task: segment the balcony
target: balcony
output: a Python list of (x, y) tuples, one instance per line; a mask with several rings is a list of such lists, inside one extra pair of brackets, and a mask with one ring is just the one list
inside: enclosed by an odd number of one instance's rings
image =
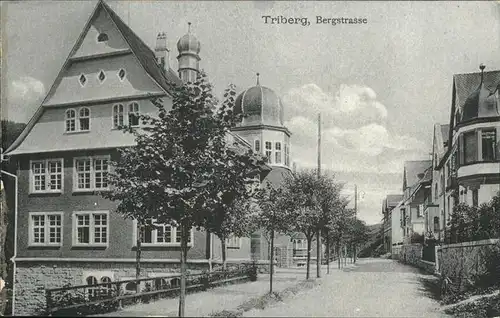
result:
[(498, 176), (500, 172), (500, 161), (495, 161), (493, 162), (477, 162), (459, 167), (457, 174), (457, 178), (473, 177), (471, 176), (479, 175), (483, 176), (488, 175)]

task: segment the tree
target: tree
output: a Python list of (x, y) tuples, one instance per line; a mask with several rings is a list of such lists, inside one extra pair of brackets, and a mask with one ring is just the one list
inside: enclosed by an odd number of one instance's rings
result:
[(274, 240), (275, 232), (286, 234), (291, 233), (291, 217), (290, 208), (286, 201), (287, 197), (285, 196), (283, 187), (273, 187), (271, 183), (266, 183), (263, 188), (258, 191), (256, 197), (258, 198), (259, 212), (255, 219), (255, 223), (264, 233), (264, 237), (269, 238), (268, 242), (270, 247), (270, 288), (269, 293), (272, 293), (274, 268)]
[(228, 192), (233, 192), (232, 188), (220, 188), (218, 184), (222, 171), (232, 165), (249, 165), (249, 159), (241, 161), (241, 157), (232, 155), (233, 151), (227, 146), (227, 133), (237, 123), (232, 111), (236, 93), (231, 89), (226, 90), (225, 100), (219, 107), (212, 93), (212, 88), (205, 74), (201, 73), (195, 83), (172, 87), (173, 103), (171, 111), (165, 108), (161, 99), (151, 99), (158, 111), (157, 116), (144, 114), (139, 116), (143, 125), (141, 129), (123, 127), (123, 131), (134, 134), (136, 145), (119, 150), (120, 158), (112, 163), (115, 169), (109, 176), (109, 182), (113, 190), (102, 195), (107, 198), (119, 202), (116, 211), (127, 217), (139, 220), (153, 220), (157, 224), (171, 224), (179, 228), (181, 253), (180, 257), (181, 277), (179, 305), (179, 316), (184, 317), (185, 305), (187, 246), (191, 229), (206, 226), (213, 207), (222, 204)]
[(365, 222), (359, 219), (354, 217), (355, 218), (349, 218), (348, 220), (346, 232), (346, 239), (349, 245), (349, 246), (353, 246), (360, 245), (368, 240), (368, 233), (367, 228)]

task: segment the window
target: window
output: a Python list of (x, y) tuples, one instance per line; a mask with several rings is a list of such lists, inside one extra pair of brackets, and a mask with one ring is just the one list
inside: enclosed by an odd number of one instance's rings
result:
[(293, 242), (293, 248), (296, 249), (307, 249), (307, 240), (303, 239), (294, 239)]
[(100, 83), (103, 83), (106, 78), (106, 76), (103, 70), (101, 70), (98, 74), (98, 79)]
[(281, 154), (281, 142), (275, 142), (275, 163), (277, 164), (281, 164), (282, 159)]
[(266, 141), (265, 144), (265, 154), (268, 163), (272, 163), (272, 142)]
[(85, 246), (89, 245), (106, 246), (108, 242), (109, 227), (108, 222), (108, 211), (101, 211), (97, 212), (74, 212), (74, 220), (73, 245), (80, 245)]
[(254, 147), (256, 153), (260, 153), (261, 149), (260, 151), (260, 140), (255, 140)]
[(440, 221), (439, 223), (439, 217), (435, 216), (433, 219), (433, 229), (434, 233), (436, 233), (440, 231), (439, 225)]
[(86, 76), (83, 74), (81, 74), (79, 78), (79, 82), (82, 87), (84, 87), (87, 81)]
[(107, 34), (105, 33), (100, 33), (97, 38), (97, 41), (100, 42), (105, 42), (109, 40), (107, 39), (109, 39)]
[[(97, 297), (97, 294), (98, 286), (94, 286), (96, 287), (88, 287), (87, 290), (87, 295), (88, 299), (93, 299)], [(92, 276), (88, 276), (86, 279), (86, 284), (89, 285), (97, 285), (98, 283), (98, 281), (96, 277)]]
[(475, 162), (477, 159), (477, 141), (475, 131), (471, 132), (464, 133), (464, 151), (463, 149), (464, 157), (464, 162), (465, 164)]
[(79, 125), (80, 131), (86, 131), (90, 130), (90, 112), (89, 108), (85, 107), (81, 107), (79, 113), (79, 121), (80, 127)]
[(107, 181), (107, 177), (109, 172), (109, 157), (88, 157), (84, 158), (74, 158), (74, 191), (89, 190), (89, 191), (96, 190), (107, 190), (109, 186)]
[(42, 160), (31, 161), (31, 183), (31, 193), (57, 192), (61, 192), (63, 185), (63, 159), (48, 159)]
[(140, 125), (139, 124), (139, 105), (137, 102), (133, 102), (128, 105), (129, 107), (128, 114), (129, 126), (133, 126), (132, 127)]
[(485, 161), (492, 161), (496, 159), (496, 131), (494, 130), (484, 130), (481, 132), (482, 152), (482, 160)]
[(68, 109), (66, 112), (66, 132), (71, 132), (76, 131), (76, 111), (73, 109)]
[[(141, 231), (140, 235), (142, 244), (149, 245), (179, 245), (181, 237), (180, 228), (175, 227), (168, 224), (162, 224), (154, 223), (154, 220), (149, 220), (146, 225), (141, 227)], [(194, 233), (192, 229), (188, 238), (188, 246), (192, 245)], [(137, 230), (136, 221), (134, 221), (134, 228), (137, 236)], [(134, 244), (136, 244), (136, 237), (134, 240)]]
[(49, 245), (60, 246), (62, 242), (62, 212), (31, 212), (29, 220), (29, 245), (36, 245), (47, 246)]
[(111, 296), (111, 295), (113, 291), (111, 281), (112, 281), (111, 278), (107, 277), (108, 276), (104, 276), (100, 278), (100, 283), (109, 283), (109, 284), (102, 286), (100, 286), (100, 295), (104, 295)]
[(287, 144), (285, 142), (284, 147), (285, 161), (285, 165), (288, 166), (289, 166), (289, 149)]
[(472, 205), (475, 207), (479, 206), (478, 205), (478, 189), (473, 189), (472, 192)]
[(417, 206), (417, 217), (422, 217), (424, 212), (424, 208), (423, 204), (421, 204)]
[(434, 199), (437, 203), (438, 197), (438, 183), (435, 183), (434, 192)]
[(113, 128), (119, 128), (119, 127), (124, 125), (124, 108), (122, 104), (118, 104), (113, 106)]
[(227, 239), (226, 240), (226, 247), (229, 248), (234, 248), (239, 249), (241, 246), (241, 238), (234, 236), (232, 236)]
[(117, 74), (120, 80), (123, 81), (125, 79), (126, 73), (124, 69), (120, 69), (118, 72), (118, 74)]
[[(65, 132), (90, 131), (90, 109), (86, 107), (83, 107), (79, 109), (78, 113), (73, 109), (66, 110), (65, 127)], [(76, 119), (78, 114), (78, 120)]]

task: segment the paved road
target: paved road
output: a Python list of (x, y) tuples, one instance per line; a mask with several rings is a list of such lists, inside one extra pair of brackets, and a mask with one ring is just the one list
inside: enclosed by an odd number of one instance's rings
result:
[(305, 291), (271, 307), (261, 310), (253, 310), (245, 313), (244, 316), (267, 317), (273, 316), (304, 317), (439, 317), (449, 317), (440, 311), (438, 302), (432, 298), (425, 282), (434, 278), (429, 275), (421, 274), (419, 270), (405, 265), (400, 264), (393, 260), (377, 259), (361, 259), (355, 267), (340, 271), (334, 271), (329, 275), (322, 278), (321, 285), (311, 290)]

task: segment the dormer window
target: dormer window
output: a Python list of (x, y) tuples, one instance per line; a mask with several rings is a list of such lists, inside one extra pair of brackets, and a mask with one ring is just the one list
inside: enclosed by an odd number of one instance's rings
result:
[(66, 132), (71, 132), (76, 131), (76, 111), (73, 109), (68, 109), (66, 112)]
[(124, 108), (122, 104), (117, 104), (113, 106), (113, 128), (116, 129), (124, 125)]
[(101, 83), (106, 79), (106, 77), (104, 71), (101, 70), (98, 75), (98, 78)]
[(100, 42), (104, 42), (108, 41), (108, 35), (105, 33), (100, 33), (97, 38), (97, 41)]
[(81, 74), (79, 78), (79, 82), (82, 87), (85, 86), (85, 85), (87, 81), (86, 76), (83, 74)]
[(120, 69), (118, 73), (118, 76), (121, 81), (123, 81), (125, 79), (126, 73), (124, 69)]

